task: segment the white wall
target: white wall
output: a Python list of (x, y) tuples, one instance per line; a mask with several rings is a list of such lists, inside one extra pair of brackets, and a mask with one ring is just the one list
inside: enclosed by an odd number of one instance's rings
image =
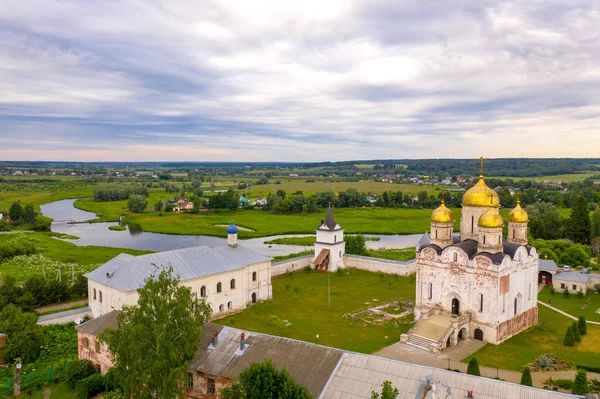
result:
[(389, 274), (398, 274), (403, 276), (415, 273), (416, 269), (416, 260), (407, 261), (405, 262), (362, 256), (345, 254), (344, 259), (344, 263), (346, 267), (375, 272), (381, 272)]
[(313, 259), (314, 259), (314, 255), (306, 255), (308, 256), (299, 257), (275, 263), (271, 265), (271, 273), (272, 277), (278, 276), (286, 273), (287, 272), (293, 272), (302, 269), (306, 266), (310, 266)]

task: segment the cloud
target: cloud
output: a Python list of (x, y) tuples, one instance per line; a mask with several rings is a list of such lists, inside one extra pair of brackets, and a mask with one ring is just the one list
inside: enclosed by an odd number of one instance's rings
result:
[(595, 156), (600, 143), (600, 97), (599, 5), (588, 1), (503, 2), (493, 1), (452, 2), (427, 1), (410, 4), (389, 0), (361, 1), (192, 1), (188, 0), (91, 2), (47, 0), (17, 3), (0, 2), (0, 130), (6, 159), (101, 160), (170, 160), (313, 161), (378, 158)]

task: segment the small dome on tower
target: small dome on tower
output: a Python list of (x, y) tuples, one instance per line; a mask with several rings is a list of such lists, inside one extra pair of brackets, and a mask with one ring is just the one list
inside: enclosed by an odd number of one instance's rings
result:
[(462, 200), (462, 205), (467, 206), (482, 207), (486, 206), (499, 207), (500, 203), (498, 194), (493, 190), (486, 185), (483, 179), (483, 176), (480, 176), (479, 181), (471, 188), (464, 193)]
[(229, 225), (226, 230), (227, 234), (237, 234), (238, 232), (238, 230), (237, 225), (236, 227), (233, 221)]
[(528, 222), (528, 215), (526, 211), (520, 206), (520, 201), (517, 201), (517, 203), (516, 207), (512, 210), (510, 212), (508, 216), (508, 220), (509, 222), (518, 223), (524, 223)]
[(492, 207), (490, 209), (481, 215), (478, 221), (478, 226), (485, 228), (502, 228), (504, 223), (502, 216)]
[(444, 201), (442, 201), (441, 205), (432, 212), (430, 220), (431, 222), (440, 223), (450, 223), (454, 222), (454, 217), (453, 213), (450, 209), (446, 207)]

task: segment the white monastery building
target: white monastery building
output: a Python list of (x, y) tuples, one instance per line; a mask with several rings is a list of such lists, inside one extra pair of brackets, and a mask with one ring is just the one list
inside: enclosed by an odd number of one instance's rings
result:
[(94, 318), (115, 310), (121, 310), (124, 305), (136, 305), (139, 297), (137, 290), (143, 286), (145, 281), (160, 267), (172, 266), (174, 275), (180, 277), (180, 284), (188, 287), (200, 297), (205, 298), (212, 307), (214, 317), (243, 309), (256, 302), (272, 298), (271, 273), (271, 258), (237, 244), (238, 228), (232, 223), (227, 227), (228, 245), (214, 248), (204, 246), (174, 250), (139, 256), (134, 256), (124, 253), (119, 255), (86, 275), (88, 282), (89, 305)]
[(519, 203), (508, 215), (508, 237), (503, 237), (504, 220), (499, 213), (499, 198), (496, 192), (487, 187), (481, 174), (479, 180), (475, 186), (465, 192), (462, 203), (459, 235), (453, 233), (454, 213), (442, 203), (431, 215), (431, 233), (421, 240), (417, 249), (415, 316), (416, 324), (410, 332), (401, 336), (401, 341), (438, 353), (448, 346), (455, 345), (462, 339), (472, 338), (497, 344), (536, 324), (538, 320), (537, 299), (537, 290), (539, 257), (536, 249), (527, 244), (527, 231), (528, 215)]
[(326, 219), (321, 221), (321, 223), (316, 230), (315, 255), (313, 262), (315, 270), (323, 270), (331, 272), (335, 272), (339, 268), (344, 268), (344, 257), (345, 253), (344, 230), (334, 219), (331, 204), (327, 211)]

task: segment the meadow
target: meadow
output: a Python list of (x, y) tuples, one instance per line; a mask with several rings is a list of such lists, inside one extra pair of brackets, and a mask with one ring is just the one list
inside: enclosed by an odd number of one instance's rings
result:
[(548, 181), (559, 180), (569, 182), (582, 181), (592, 176), (600, 174), (600, 172), (596, 171), (584, 171), (580, 173), (565, 174), (557, 175), (552, 175), (533, 177), (517, 177), (505, 176), (493, 177), (500, 179), (511, 179), (515, 181), (520, 181), (524, 180), (531, 181)]
[[(587, 295), (582, 298), (578, 298), (574, 292), (571, 292), (568, 298), (563, 297), (562, 293), (557, 292), (552, 296), (549, 288), (545, 287), (538, 295), (538, 300), (546, 303), (551, 299), (551, 305), (576, 317), (584, 316), (587, 320), (600, 322), (600, 313), (595, 312), (600, 309), (600, 295), (597, 294), (595, 290), (589, 290)], [(588, 303), (585, 309), (581, 311), (581, 305)]]
[[(368, 324), (341, 317), (347, 313), (354, 313), (368, 308), (367, 302), (374, 306), (396, 299), (409, 300), (414, 299), (415, 286), (408, 278), (383, 275), (349, 268), (340, 275), (336, 273), (331, 274), (300, 271), (272, 278), (273, 298), (269, 301), (257, 304), (240, 313), (217, 320), (216, 323), (243, 329), (312, 342), (316, 342), (316, 335), (319, 334), (318, 344), (364, 353), (372, 353), (384, 347), (397, 342), (401, 333), (406, 333), (412, 324), (412, 315), (402, 322), (387, 322), (378, 326)], [(329, 277), (331, 286), (331, 308), (328, 307), (327, 286)], [(276, 322), (277, 319), (281, 321), (286, 320), (292, 324), (285, 326)]]

